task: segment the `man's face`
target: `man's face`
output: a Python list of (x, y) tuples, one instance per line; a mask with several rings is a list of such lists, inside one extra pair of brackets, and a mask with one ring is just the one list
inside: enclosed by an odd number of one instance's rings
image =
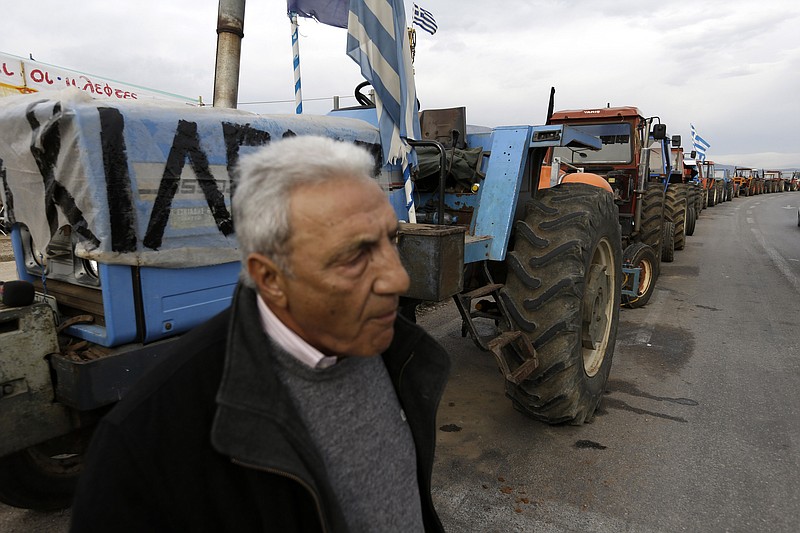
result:
[(327, 355), (350, 356), (373, 356), (385, 350), (392, 340), (399, 296), (409, 288), (409, 278), (400, 261), (396, 245), (397, 217), (379, 187), (353, 179), (331, 179), (319, 185), (299, 187), (290, 196), (291, 222), (290, 255), (291, 275), (279, 274), (277, 278), (284, 296), (270, 307), (283, 322), (310, 344)]

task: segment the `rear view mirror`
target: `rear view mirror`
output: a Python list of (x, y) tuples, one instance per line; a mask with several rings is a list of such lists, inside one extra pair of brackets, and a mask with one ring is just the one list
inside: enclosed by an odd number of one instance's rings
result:
[(681, 145), (681, 136), (679, 135), (673, 135), (671, 139), (671, 145), (674, 147), (680, 147)]
[(661, 140), (666, 138), (666, 125), (661, 123), (653, 125), (652, 132), (653, 138), (656, 140)]

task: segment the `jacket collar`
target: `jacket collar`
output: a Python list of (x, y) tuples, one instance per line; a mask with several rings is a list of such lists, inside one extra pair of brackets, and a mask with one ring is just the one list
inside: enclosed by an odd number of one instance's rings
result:
[[(255, 291), (240, 284), (235, 291), (228, 330), (224, 369), (216, 400), (218, 405), (212, 430), (212, 443), (217, 450), (230, 456), (261, 467), (286, 469), (290, 472), (299, 469), (295, 449), (303, 447), (309, 440), (302, 426), (289, 396), (279, 381), (273, 367), (273, 360), (269, 355), (272, 345), (260, 324)], [(274, 437), (281, 434), (282, 439)], [(293, 472), (299, 475), (303, 472)]]
[[(329, 510), (328, 519), (337, 524), (342, 518), (325, 476), (311, 474), (325, 471), (323, 463), (297, 413), (288, 393), (278, 378), (270, 352), (274, 347), (260, 324), (255, 291), (240, 284), (234, 295), (228, 328), (224, 369), (216, 400), (217, 408), (211, 432), (211, 445), (219, 452), (246, 466), (291, 477), (308, 487), (314, 497), (322, 500), (322, 508)], [(427, 495), (426, 507), (435, 515), (430, 497), (430, 478), (433, 462), (436, 408), (442, 395), (449, 367), (449, 357), (423, 330), (398, 317), (392, 344), (382, 357), (410, 426), (416, 445), (421, 492)]]
[[(316, 452), (308, 446), (310, 439), (287, 392), (277, 377), (269, 351), (275, 348), (260, 324), (255, 291), (240, 284), (235, 291), (228, 330), (224, 369), (216, 400), (218, 406), (212, 431), (212, 443), (219, 452), (264, 467), (297, 470), (299, 461), (295, 450), (316, 457)], [(393, 343), (382, 357), (402, 404), (404, 385), (410, 364), (414, 359), (414, 349), (425, 333), (398, 317)], [(263, 428), (254, 434), (254, 427)], [(281, 435), (284, 439), (276, 439), (275, 434)], [(280, 462), (274, 458), (284, 458)], [(268, 427), (271, 431), (262, 431)]]

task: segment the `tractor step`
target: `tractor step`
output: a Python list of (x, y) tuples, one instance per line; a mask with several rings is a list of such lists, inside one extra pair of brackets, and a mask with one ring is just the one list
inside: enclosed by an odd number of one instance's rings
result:
[(503, 284), (489, 284), (484, 286), (462, 294), (458, 295), (464, 298), (473, 299), (482, 297), (487, 296), (495, 292), (500, 290), (503, 286)]
[[(639, 286), (640, 280), (641, 268), (639, 267), (623, 266), (622, 270), (623, 276), (623, 287), (620, 294), (635, 297), (639, 295), (637, 289)], [(627, 289), (628, 286), (632, 287), (631, 289)]]
[[(478, 347), (484, 350), (489, 350), (487, 339), (495, 338), (493, 336), (488, 337), (479, 333), (475, 319), (479, 318), (493, 320), (496, 324), (502, 321), (509, 323), (500, 299), (499, 291), (503, 288), (502, 284), (491, 283), (470, 291), (454, 295), (454, 300), (462, 318), (462, 337), (471, 336)], [(481, 298), (492, 298), (477, 302), (477, 305), (473, 305), (473, 301)]]
[[(521, 384), (539, 365), (537, 356), (534, 348), (530, 340), (525, 334), (520, 331), (509, 331), (502, 333), (488, 343), (489, 349), (494, 356), (501, 371), (504, 375), (506, 380), (516, 385)], [(512, 371), (508, 363), (509, 357), (503, 354), (504, 350), (513, 350), (514, 354), (510, 359), (515, 360), (521, 360), (522, 362), (516, 369)]]

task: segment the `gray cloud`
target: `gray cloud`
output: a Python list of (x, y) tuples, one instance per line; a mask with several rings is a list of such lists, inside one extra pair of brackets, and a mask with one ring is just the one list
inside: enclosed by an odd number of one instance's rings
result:
[[(800, 12), (796, 1), (780, 0), (757, 3), (746, 0), (645, 2), (639, 0), (509, 1), (498, 4), (474, 0), (416, 0), (435, 15), (440, 29), (434, 37), (419, 31), (415, 66), (420, 99), (428, 108), (466, 105), (470, 121), (491, 126), (543, 121), (550, 86), (556, 86), (558, 108), (637, 105), (648, 115), (658, 115), (688, 141), (691, 121), (712, 144), (711, 152), (746, 161), (748, 156), (779, 162), (800, 161), (794, 123), (799, 111), (796, 95), (800, 84), (800, 46), (795, 29)], [(145, 0), (126, 6), (91, 0), (73, 3), (51, 0), (30, 0), (5, 5), (0, 25), (4, 40), (2, 51), (27, 57), (29, 52), (42, 61), (166, 91), (211, 99), (215, 58), (217, 1), (211, 0)], [(274, 2), (248, 2), (240, 90), (240, 102), (292, 100), (293, 88), (289, 26), (281, 0)], [(356, 65), (344, 53), (345, 31), (302, 19), (300, 44), (304, 95), (309, 98), (347, 96), (361, 79)], [(277, 103), (243, 108), (261, 112), (291, 112), (293, 105)], [(307, 103), (306, 111), (326, 112), (329, 100)]]

